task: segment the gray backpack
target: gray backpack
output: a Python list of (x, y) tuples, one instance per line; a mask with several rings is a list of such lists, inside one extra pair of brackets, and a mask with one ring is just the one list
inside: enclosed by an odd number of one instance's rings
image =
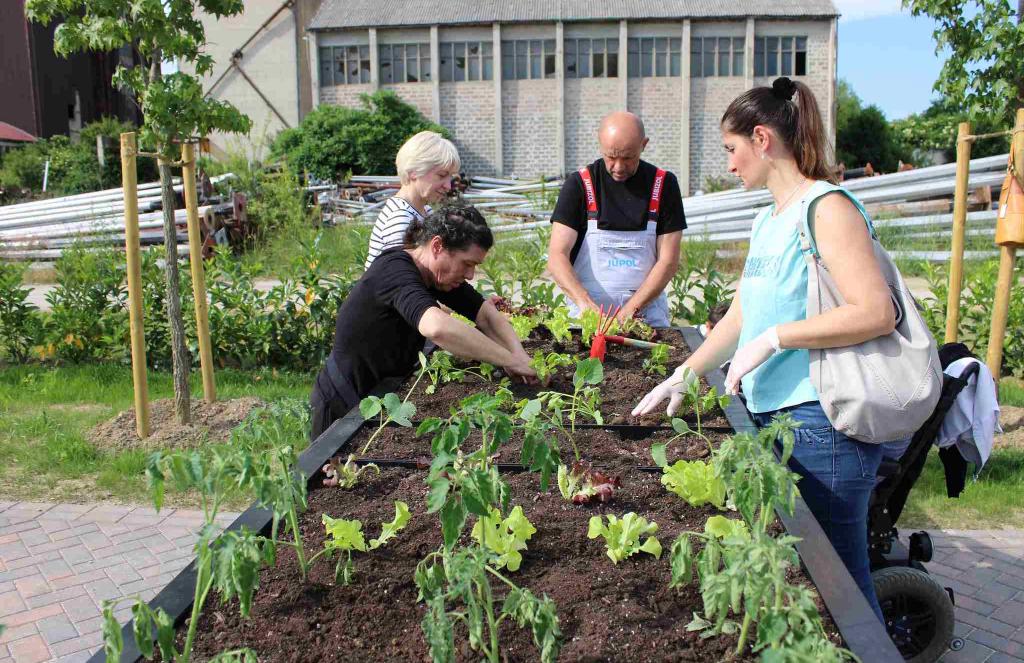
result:
[(854, 196), (839, 186), (830, 185), (818, 194), (803, 201), (802, 225), (799, 231), (802, 252), (807, 263), (808, 277), (807, 318), (817, 315), (844, 304), (843, 297), (813, 245), (809, 214), (812, 203), (823, 195), (836, 191), (842, 192), (855, 204), (865, 219), (872, 237), (875, 256), (889, 289), (896, 312), (896, 328), (892, 333), (853, 346), (810, 350), (810, 378), (819, 395), (821, 406), (835, 429), (859, 441), (877, 443), (899, 440), (912, 436), (934, 411), (942, 390), (942, 371), (935, 341), (898, 269), (878, 240), (866, 210)]

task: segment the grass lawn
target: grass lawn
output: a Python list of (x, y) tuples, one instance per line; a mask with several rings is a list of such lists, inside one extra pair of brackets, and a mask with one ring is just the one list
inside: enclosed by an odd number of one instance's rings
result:
[[(0, 371), (0, 499), (60, 502), (87, 502), (107, 500), (148, 505), (149, 499), (144, 472), (148, 452), (143, 450), (111, 451), (88, 442), (86, 434), (94, 425), (134, 406), (131, 374), (129, 366), (105, 364), (54, 368), (37, 365), (5, 366)], [(313, 375), (269, 371), (250, 372), (223, 370), (216, 374), (219, 399), (255, 396), (267, 402), (285, 398), (308, 399)], [(173, 397), (170, 373), (150, 372), (148, 384), (151, 400)], [(172, 493), (169, 485), (168, 500), (171, 505), (194, 504), (192, 496)], [(193, 371), (192, 398), (201, 398), (202, 391), (198, 371)], [(244, 508), (245, 502), (228, 505), (233, 508)]]

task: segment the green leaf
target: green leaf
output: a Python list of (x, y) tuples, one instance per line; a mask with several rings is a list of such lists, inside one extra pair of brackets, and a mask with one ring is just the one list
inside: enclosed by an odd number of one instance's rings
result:
[(680, 435), (686, 435), (694, 433), (686, 421), (680, 418), (672, 418), (671, 424), (676, 433)]
[(749, 540), (750, 536), (749, 530), (746, 525), (742, 520), (731, 519), (720, 515), (710, 517), (706, 522), (704, 530), (706, 534), (708, 534), (724, 540), (730, 539)]
[(322, 521), (330, 539), (325, 542), (325, 546), (333, 549), (366, 551), (366, 544), (362, 532), (362, 523), (358, 520), (334, 519), (326, 514), (322, 514)]
[(502, 519), (500, 511), (492, 508), (488, 516), (480, 517), (470, 535), (497, 556), (493, 566), (499, 569), (504, 567), (513, 572), (519, 569), (522, 557), (519, 551), (527, 549), (526, 543), (537, 530), (525, 516), (521, 506), (516, 506), (507, 518)]
[(666, 451), (667, 443), (657, 443), (651, 445), (651, 455), (656, 465), (663, 468), (667, 466)]
[(382, 411), (383, 402), (377, 397), (373, 396), (369, 396), (361, 399), (359, 406), (360, 413), (364, 419), (368, 420), (378, 415)]
[(410, 402), (401, 403), (394, 411), (389, 411), (389, 415), (392, 420), (393, 421), (404, 427), (411, 427), (412, 423), (411, 419), (415, 416), (416, 410), (416, 406)]
[(400, 530), (404, 528), (410, 519), (410, 514), (408, 506), (405, 502), (397, 500), (394, 502), (395, 508), (395, 516), (393, 520), (382, 524), (382, 532), (380, 537), (370, 540), (369, 545), (370, 550), (379, 548), (396, 535)]
[(699, 506), (709, 503), (722, 509), (726, 495), (726, 485), (724, 481), (716, 476), (713, 466), (703, 461), (690, 461), (680, 460), (669, 466), (664, 466), (661, 481), (664, 486), (670, 491), (686, 500), (690, 505)]
[(450, 495), (440, 511), (440, 516), (442, 524), (442, 533), (446, 549), (451, 549), (457, 541), (465, 525), (467, 517), (467, 511), (461, 500), (457, 495)]
[(603, 379), (603, 366), (601, 362), (598, 358), (589, 358), (584, 360), (577, 362), (576, 369), (573, 380), (574, 386), (578, 389), (586, 385), (595, 385), (600, 383)]
[(435, 513), (441, 509), (445, 504), (449, 493), (450, 483), (448, 479), (442, 477), (429, 480), (427, 482), (429, 490), (427, 498), (427, 513)]
[(104, 640), (104, 649), (107, 663), (119, 663), (123, 649), (123, 639), (120, 625), (113, 612), (116, 601), (108, 600), (104, 600), (102, 604), (102, 613), (103, 621), (102, 632)]

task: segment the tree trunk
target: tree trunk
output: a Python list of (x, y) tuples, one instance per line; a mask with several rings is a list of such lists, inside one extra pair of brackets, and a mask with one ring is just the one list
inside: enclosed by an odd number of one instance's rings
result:
[(166, 301), (171, 340), (175, 410), (177, 421), (182, 425), (190, 422), (190, 408), (189, 375), (190, 357), (186, 345), (180, 297), (177, 244), (177, 235), (175, 223), (175, 198), (173, 189), (171, 166), (161, 158), (158, 163), (161, 187), (166, 257), (165, 273), (167, 286)]

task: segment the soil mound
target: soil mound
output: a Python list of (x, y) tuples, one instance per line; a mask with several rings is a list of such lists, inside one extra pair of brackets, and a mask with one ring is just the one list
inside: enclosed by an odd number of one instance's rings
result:
[(135, 449), (153, 450), (163, 448), (189, 449), (197, 447), (209, 442), (223, 442), (229, 439), (231, 431), (254, 409), (266, 404), (254, 396), (220, 401), (210, 404), (200, 398), (193, 398), (191, 402), (191, 422), (186, 425), (179, 424), (175, 416), (173, 399), (162, 399), (151, 402), (151, 435), (143, 441), (137, 438), (135, 408), (124, 411), (108, 421), (96, 425), (88, 434), (89, 439), (98, 446), (116, 451)]

